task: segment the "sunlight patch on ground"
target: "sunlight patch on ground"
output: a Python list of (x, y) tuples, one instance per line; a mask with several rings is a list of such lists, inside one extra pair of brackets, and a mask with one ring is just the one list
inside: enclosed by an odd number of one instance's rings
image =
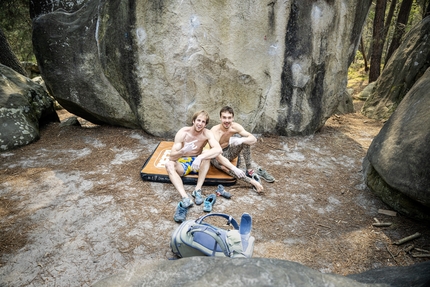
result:
[(114, 165), (119, 165), (123, 164), (128, 161), (131, 161), (140, 157), (141, 153), (141, 150), (132, 151), (128, 150), (127, 150), (119, 152), (117, 151), (116, 150), (117, 153), (115, 155), (115, 159), (111, 161), (111, 164)]

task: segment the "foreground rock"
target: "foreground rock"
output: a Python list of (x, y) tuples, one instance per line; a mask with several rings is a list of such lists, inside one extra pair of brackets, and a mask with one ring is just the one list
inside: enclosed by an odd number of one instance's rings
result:
[(370, 146), (364, 163), (365, 167), (365, 180), (370, 189), (383, 199), (382, 200), (396, 210), (411, 217), (421, 220), (430, 220), (430, 144), (430, 118), (428, 112), (430, 105), (430, 67), (426, 72), (407, 94), (393, 114), (372, 142)]
[(0, 64), (0, 150), (7, 150), (15, 148), (31, 143), (39, 138), (39, 123), (46, 121), (59, 121), (58, 117), (53, 106), (53, 101), (42, 87), (28, 78), (16, 72), (10, 68)]
[(260, 258), (244, 259), (217, 258), (205, 257), (192, 257), (173, 261), (150, 261), (145, 265), (118, 274), (95, 283), (93, 287), (124, 286), (232, 286), (328, 286), (339, 287), (348, 286), (352, 287), (375, 286), (405, 286), (424, 286), (430, 279), (430, 262), (414, 266), (399, 268), (384, 268), (382, 272), (366, 273), (365, 279), (358, 275), (352, 276), (358, 280), (366, 280), (366, 284), (343, 276), (332, 274), (324, 274), (295, 262), (273, 259)]
[(370, 96), (366, 101), (362, 109), (362, 114), (370, 118), (381, 120), (388, 120), (399, 104), (414, 84), (422, 75), (430, 65), (430, 16), (428, 16), (406, 34), (405, 38), (402, 43), (390, 59), (377, 81)]
[(351, 107), (350, 98), (345, 98), (348, 67), (354, 57), (360, 35), (371, 1), (367, 0), (337, 1), (188, 1), (132, 1), (127, 6), (121, 1), (81, 1), (51, 0), (42, 2), (31, 1), (34, 32), (33, 37), (34, 47), (42, 75), (49, 90), (62, 106), (74, 114), (97, 124), (104, 123), (134, 128), (139, 127), (151, 134), (159, 136), (173, 136), (179, 128), (186, 125), (194, 112), (201, 109), (208, 110), (212, 118), (218, 118), (219, 107), (228, 104), (237, 110), (236, 120), (253, 133), (269, 132), (284, 135), (307, 135), (319, 130), (342, 101), (341, 111)]

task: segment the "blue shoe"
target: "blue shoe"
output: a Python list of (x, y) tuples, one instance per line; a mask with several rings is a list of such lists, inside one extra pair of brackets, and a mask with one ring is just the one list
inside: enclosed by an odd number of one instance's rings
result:
[(214, 194), (210, 194), (209, 196), (205, 198), (204, 203), (203, 211), (207, 212), (211, 212), (212, 210), (212, 208), (216, 201), (216, 195)]
[(174, 216), (174, 218), (175, 222), (180, 223), (181, 223), (186, 220), (186, 217), (188, 209), (184, 207), (182, 201), (178, 203)]
[(203, 203), (203, 198), (201, 194), (201, 189), (197, 190), (196, 190), (192, 192), (192, 196), (196, 199), (195, 200), (196, 205), (199, 205)]
[(229, 192), (225, 191), (224, 186), (220, 184), (217, 188), (216, 193), (219, 196), (223, 196), (225, 198), (229, 199), (231, 198), (231, 194)]
[(188, 208), (192, 206), (193, 204), (193, 203), (189, 197), (186, 197), (182, 199), (181, 204), (182, 202), (182, 207), (184, 208)]

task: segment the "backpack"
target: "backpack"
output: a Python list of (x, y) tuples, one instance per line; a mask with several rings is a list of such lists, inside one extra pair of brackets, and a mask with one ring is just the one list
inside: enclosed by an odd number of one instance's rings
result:
[[(180, 226), (173, 232), (170, 244), (173, 253), (180, 257), (203, 256), (228, 257), (234, 257), (251, 258), (253, 251), (255, 238), (250, 235), (252, 224), (252, 217), (247, 213), (242, 214), (240, 226), (233, 217), (226, 214), (218, 213), (210, 213), (200, 217), (196, 220), (189, 220), (182, 222)], [(222, 217), (227, 219), (227, 225), (231, 225), (234, 229), (230, 230), (226, 230), (207, 223), (202, 221), (207, 218), (213, 216)]]

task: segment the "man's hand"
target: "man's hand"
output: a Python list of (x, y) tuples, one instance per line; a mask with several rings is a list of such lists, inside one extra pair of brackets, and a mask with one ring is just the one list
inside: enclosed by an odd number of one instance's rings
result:
[(191, 166), (193, 170), (193, 171), (198, 172), (201, 162), (201, 158), (199, 156), (195, 158)]
[(235, 173), (238, 178), (242, 178), (246, 176), (245, 172), (242, 170), (236, 167), (233, 167), (232, 171)]
[(232, 146), (236, 146), (242, 144), (246, 139), (242, 137), (230, 137), (229, 142), (230, 145)]
[(193, 144), (198, 140), (196, 140), (189, 142), (185, 142), (184, 145), (181, 150), (182, 153), (185, 154), (192, 151), (193, 150), (197, 148), (197, 146)]

